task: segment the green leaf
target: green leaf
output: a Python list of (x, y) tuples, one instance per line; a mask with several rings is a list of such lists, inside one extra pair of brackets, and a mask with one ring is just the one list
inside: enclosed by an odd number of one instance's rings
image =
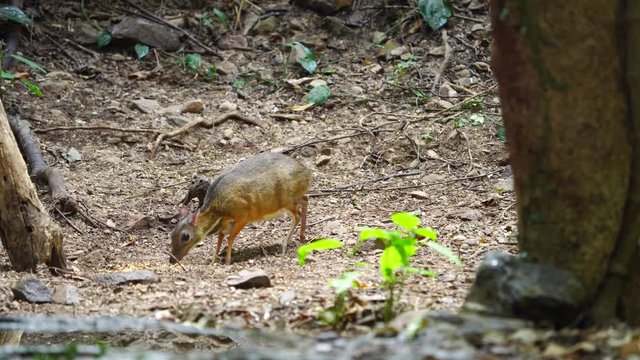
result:
[(394, 213), (391, 217), (391, 220), (397, 225), (407, 230), (407, 231), (411, 231), (417, 227), (420, 223), (420, 219), (416, 216), (410, 213), (406, 212), (402, 212), (398, 213)]
[(11, 57), (21, 62), (42, 73), (46, 73), (47, 72), (45, 68), (44, 68), (40, 65), (22, 56), (16, 54), (12, 54)]
[(232, 87), (237, 89), (241, 89), (245, 87), (246, 85), (245, 81), (241, 79), (235, 79), (233, 83), (232, 82)]
[(315, 60), (315, 54), (308, 48), (298, 41), (294, 41), (287, 45), (293, 48), (296, 48), (302, 52), (304, 56), (303, 56), (295, 60), (310, 74), (313, 74), (317, 68), (317, 63)]
[(391, 282), (395, 282), (396, 279), (394, 274), (395, 270), (403, 266), (402, 258), (400, 254), (395, 246), (390, 246), (385, 249), (382, 254), (380, 260), (380, 272), (384, 279)]
[(484, 116), (480, 114), (472, 114), (469, 116), (469, 120), (470, 120), (472, 125), (477, 126), (484, 124), (485, 120)]
[(340, 275), (340, 277), (335, 279), (329, 280), (329, 285), (335, 289), (338, 294), (345, 292), (354, 287), (357, 286), (356, 280), (360, 274), (356, 272), (345, 272)]
[(435, 272), (425, 269), (420, 269), (412, 267), (406, 267), (405, 266), (404, 271), (409, 274), (419, 274), (423, 276), (432, 277), (437, 277), (437, 275)]
[(308, 93), (307, 98), (307, 103), (314, 104), (324, 104), (327, 100), (331, 94), (330, 88), (326, 85), (320, 85), (315, 87)]
[(33, 94), (38, 97), (42, 96), (42, 93), (40, 88), (36, 85), (25, 79), (21, 79), (22, 84)]
[(134, 45), (135, 51), (138, 57), (138, 59), (142, 59), (147, 55), (148, 55), (150, 49), (149, 46), (141, 43), (138, 43)]
[(507, 139), (506, 138), (506, 133), (504, 125), (498, 124), (496, 126), (496, 137), (501, 141), (504, 143), (506, 143)]
[(429, 241), (426, 244), (426, 245), (442, 255), (446, 258), (451, 262), (459, 266), (463, 265), (462, 264), (458, 256), (454, 254), (452, 250), (445, 246), (437, 242)]
[(364, 228), (360, 230), (360, 239), (361, 241), (365, 241), (369, 239), (379, 239), (388, 240), (390, 239), (390, 235), (388, 231), (382, 229), (374, 228)]
[(419, 10), (425, 21), (432, 30), (436, 30), (440, 28), (446, 24), (448, 20), (452, 15), (451, 7), (448, 0), (419, 0)]
[(299, 266), (303, 266), (306, 262), (306, 258), (310, 252), (314, 251), (318, 251), (334, 249), (342, 247), (343, 243), (336, 239), (332, 239), (328, 238), (326, 239), (322, 239), (303, 245), (298, 248), (298, 254)]
[(112, 37), (110, 33), (106, 30), (104, 30), (98, 37), (96, 41), (97, 47), (100, 48), (107, 46), (112, 41)]
[(32, 23), (31, 19), (19, 8), (16, 6), (0, 6), (0, 19), (4, 19), (12, 21), (24, 25), (28, 25)]
[(17, 78), (16, 77), (16, 75), (10, 72), (2, 71), (4, 70), (0, 69), (0, 78), (9, 80)]
[(200, 68), (201, 62), (201, 58), (200, 54), (195, 53), (191, 53), (184, 56), (184, 65), (190, 69), (196, 71)]
[(437, 232), (433, 229), (429, 227), (425, 227), (427, 228), (419, 228), (414, 230), (414, 233), (418, 236), (429, 239), (435, 241), (437, 240), (438, 236)]
[(217, 18), (220, 23), (227, 27), (229, 26), (229, 22), (227, 17), (226, 17), (225, 13), (218, 8), (214, 8), (213, 11), (214, 14)]
[(416, 251), (416, 245), (415, 247), (416, 240), (412, 237), (406, 237), (398, 239), (393, 242), (393, 246), (395, 247), (399, 254), (403, 265), (408, 267), (409, 265), (410, 258), (414, 256)]
[(210, 77), (214, 77), (218, 75), (218, 73), (217, 68), (215, 64), (213, 64), (208, 68), (207, 72), (207, 76)]

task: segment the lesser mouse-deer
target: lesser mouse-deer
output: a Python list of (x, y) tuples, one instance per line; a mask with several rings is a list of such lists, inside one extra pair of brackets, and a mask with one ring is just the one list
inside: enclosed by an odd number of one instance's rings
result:
[(308, 198), (307, 193), (312, 177), (311, 171), (296, 160), (283, 154), (267, 152), (259, 154), (242, 161), (232, 168), (223, 172), (211, 182), (203, 202), (197, 210), (187, 215), (179, 221), (171, 234), (171, 264), (181, 259), (188, 253), (190, 249), (208, 235), (218, 233), (218, 239), (213, 259), (215, 263), (225, 234), (229, 234), (226, 253), (226, 264), (230, 264), (232, 247), (234, 240), (243, 227), (249, 223), (274, 217), (285, 211), (292, 215), (292, 225), (287, 237), (282, 240), (282, 254), (286, 254), (287, 243), (293, 234), (296, 226), (300, 223), (300, 242), (304, 241)]

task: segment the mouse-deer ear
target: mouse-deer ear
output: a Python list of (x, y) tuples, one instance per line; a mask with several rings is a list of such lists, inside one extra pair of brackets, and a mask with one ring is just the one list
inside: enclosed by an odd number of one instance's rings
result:
[(190, 211), (190, 209), (189, 207), (185, 205), (181, 205), (178, 209), (178, 219), (181, 220), (188, 216)]

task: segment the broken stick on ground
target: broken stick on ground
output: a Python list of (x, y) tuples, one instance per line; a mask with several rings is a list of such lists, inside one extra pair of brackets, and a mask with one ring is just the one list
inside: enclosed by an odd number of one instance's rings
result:
[(245, 123), (261, 127), (263, 126), (256, 120), (247, 117), (237, 112), (230, 112), (222, 115), (215, 119), (211, 120), (205, 119), (201, 117), (190, 122), (178, 129), (158, 135), (154, 143), (149, 145), (150, 154), (148, 158), (153, 159), (155, 156), (159, 147), (163, 140), (175, 137), (187, 132), (196, 127), (202, 127), (209, 128), (220, 125), (230, 119), (235, 119)]

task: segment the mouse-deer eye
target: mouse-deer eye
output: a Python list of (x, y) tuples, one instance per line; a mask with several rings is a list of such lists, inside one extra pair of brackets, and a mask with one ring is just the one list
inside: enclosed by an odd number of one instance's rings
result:
[(185, 231), (186, 232), (182, 232), (180, 240), (184, 243), (189, 241), (191, 237), (189, 233)]

